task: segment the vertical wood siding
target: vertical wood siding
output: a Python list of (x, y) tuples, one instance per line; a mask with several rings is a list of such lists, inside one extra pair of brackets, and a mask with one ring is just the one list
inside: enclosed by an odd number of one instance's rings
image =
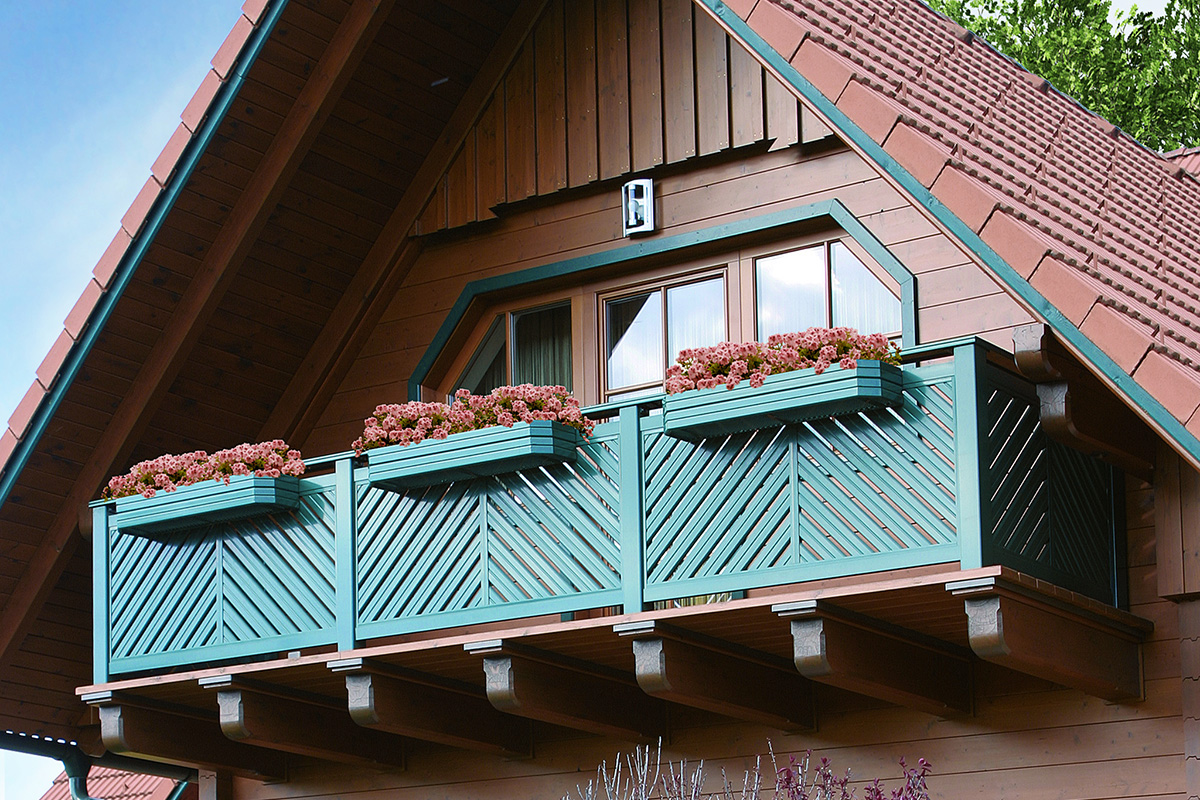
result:
[(457, 155), (417, 225), (418, 233), (426, 234), (494, 217), (493, 207), (679, 161), (770, 140), (773, 149), (811, 141), (831, 135), (811, 114), (803, 127), (799, 102), (706, 14), (693, 12), (690, 0), (551, 0)]

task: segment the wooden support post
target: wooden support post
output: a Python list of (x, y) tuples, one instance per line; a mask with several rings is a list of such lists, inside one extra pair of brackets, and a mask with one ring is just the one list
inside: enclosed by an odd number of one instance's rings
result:
[(817, 601), (810, 600), (773, 606), (772, 610), (791, 620), (795, 665), (801, 674), (813, 680), (938, 716), (947, 717), (972, 713), (972, 687), (969, 655), (952, 651), (947, 645)]
[(644, 544), (642, 496), (643, 491), (642, 448), (640, 421), (641, 409), (635, 405), (622, 407), (619, 412), (620, 452), (619, 494), (620, 510), (621, 564), (621, 579), (623, 591), (623, 611), (627, 614), (641, 612), (644, 606)]
[(229, 739), (269, 749), (343, 763), (404, 769), (403, 740), (384, 732), (365, 729), (354, 724), (339, 703), (316, 697), (300, 696), (274, 687), (241, 684), (232, 680), (229, 675), (200, 680), (202, 687), (217, 689), (220, 729)]
[(634, 680), (618, 672), (606, 670), (598, 666), (577, 662), (549, 653), (497, 640), (464, 645), (468, 652), (483, 656), (486, 691), (488, 699), (497, 709), (513, 714), (600, 735), (644, 743), (656, 742), (666, 734), (666, 708), (664, 703), (643, 693)]
[(233, 800), (232, 777), (229, 772), (222, 772), (204, 769), (199, 769), (198, 774), (198, 800)]
[(990, 577), (946, 584), (946, 589), (964, 600), (971, 648), (981, 659), (1077, 689), (1115, 703), (1142, 697), (1142, 669), (1139, 643), (1153, 626), (1148, 621), (1083, 598), (1073, 604), (1071, 598), (1048, 595), (1026, 586)]
[(473, 686), (451, 685), (445, 680), (355, 658), (328, 663), (330, 670), (345, 673), (350, 718), (360, 726), (421, 740), (511, 757), (527, 757), (532, 755), (532, 733), (530, 722), (500, 712), (489, 703), (484, 693)]
[(662, 699), (787, 731), (811, 730), (816, 727), (812, 685), (786, 662), (762, 653), (738, 650), (723, 643), (710, 641), (654, 621), (615, 624), (614, 632), (632, 638), (637, 682), (646, 693)]
[(82, 697), (91, 705), (98, 706), (101, 741), (110, 752), (225, 772), (265, 780), (286, 780), (286, 763), (284, 754), (234, 742), (221, 735), (216, 715), (209, 715), (197, 709), (182, 709), (164, 708), (141, 699), (124, 697), (108, 692), (99, 692)]

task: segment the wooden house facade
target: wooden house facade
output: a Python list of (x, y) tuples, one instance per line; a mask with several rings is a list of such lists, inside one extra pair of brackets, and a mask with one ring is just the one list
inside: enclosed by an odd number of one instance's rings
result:
[[(862, 778), (896, 775), (898, 757), (932, 761), (934, 797), (1200, 798), (1200, 310), (1200, 182), (1185, 164), (1152, 152), (915, 0), (250, 0), (0, 441), (0, 712), (6, 745), (150, 770), (194, 769), (202, 799), (563, 797), (618, 750), (662, 740), (663, 754), (742, 773), (757, 754), (816, 751)], [(846, 324), (887, 333), (903, 347), (899, 368), (776, 389), (788, 412), (740, 389), (686, 420), (662, 394), (663, 370), (680, 347), (757, 339), (796, 326)], [(599, 422), (588, 439), (554, 443), (548, 456), (506, 428), (421, 444), (393, 463), (349, 451), (373, 407), (522, 382), (566, 384)], [(179, 489), (168, 512), (94, 501), (107, 477), (146, 457), (278, 438), (302, 449), (310, 468), (300, 480)], [(653, 229), (627, 236), (628, 181), (651, 179)]]

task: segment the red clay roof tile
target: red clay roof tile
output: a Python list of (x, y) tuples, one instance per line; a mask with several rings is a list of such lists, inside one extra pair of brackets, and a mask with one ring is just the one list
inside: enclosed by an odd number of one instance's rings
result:
[(992, 215), (980, 233), (982, 240), (1021, 275), (1027, 280), (1051, 249), (1051, 240), (1020, 222), (1010, 213), (1001, 211)]
[(122, 227), (132, 236), (136, 236), (162, 188), (154, 178), (148, 178), (122, 219)]
[(1126, 372), (1132, 373), (1150, 347), (1152, 340), (1151, 333), (1146, 326), (1102, 303), (1097, 303), (1092, 308), (1080, 326), (1080, 330), (1107, 353)]
[(942, 172), (931, 188), (932, 192), (942, 203), (948, 207), (974, 231), (979, 231), (1002, 200), (992, 189), (972, 178), (961, 168), (961, 163), (952, 160)]
[(1189, 420), (1200, 405), (1200, 386), (1188, 378), (1192, 370), (1153, 348), (1145, 357), (1134, 373), (1134, 378), (1149, 391), (1178, 419)]
[(36, 374), (39, 382), (48, 389), (52, 386), (63, 363), (74, 341), (65, 330), (60, 332), (58, 336), (38, 368)]
[[(1200, 147), (1174, 152), (1169, 159), (1145, 148), (917, 0), (759, 0), (747, 21), (785, 57), (800, 46), (791, 63), (868, 135), (877, 139), (893, 118), (893, 103), (901, 121), (885, 141), (885, 149), (976, 232), (990, 219), (983, 238), (1064, 312), (1088, 334), (1121, 368), (1133, 371), (1154, 341), (1178, 367), (1176, 379), (1200, 385), (1200, 321), (1200, 179), (1180, 171), (1181, 165), (1200, 171)], [(1173, 410), (1182, 422), (1193, 418), (1178, 402)], [(1042, 261), (1046, 248), (1061, 252), (1061, 257)], [(781, 15), (793, 17), (791, 26), (775, 22)], [(861, 93), (876, 94), (874, 104)]]
[[(164, 800), (175, 789), (175, 782), (166, 778), (122, 771), (106, 767), (93, 767), (88, 776), (88, 786), (89, 794), (107, 800)], [(69, 786), (66, 774), (60, 774), (40, 800), (70, 800)], [(189, 785), (184, 797), (196, 797), (194, 785)]]
[(766, 41), (786, 59), (790, 59), (796, 51), (797, 46), (801, 43), (806, 32), (806, 28), (797, 17), (769, 2), (758, 2), (747, 20), (755, 29), (760, 31)]
[(35, 380), (24, 395), (9, 419), (8, 424), (10, 430), (19, 438), (23, 436), (33, 416), (45, 393), (45, 389), (39, 381)]
[[(823, 45), (811, 39), (805, 39), (790, 61), (793, 66), (827, 97), (835, 101), (855, 73), (851, 67)], [(759, 9), (765, 5), (760, 2)]]
[(1076, 326), (1080, 326), (1100, 296), (1103, 285), (1063, 262), (1060, 258), (1053, 256), (1046, 256), (1029, 279), (1032, 286), (1044, 297), (1052, 303)]
[(260, 21), (263, 13), (269, 4), (269, 0), (245, 0), (241, 10), (243, 14), (252, 24), (257, 25)]
[(2, 469), (15, 449), (19, 441), (15, 434), (9, 429), (5, 429), (0, 435), (0, 471)]
[(191, 138), (192, 133), (186, 126), (180, 123), (172, 134), (164, 148), (152, 166), (151, 173), (159, 183), (165, 186), (172, 174), (179, 159)]
[(122, 228), (118, 231), (93, 270), (94, 277), (101, 287), (107, 288), (113, 276), (132, 240), (127, 231)]
[(206, 75), (182, 113), (181, 120), (186, 127), (194, 133), (206, 117), (211, 103), (222, 83), (221, 78), (214, 70), (210, 70)]
[(94, 280), (90, 280), (64, 321), (65, 331), (73, 338), (77, 340), (82, 332), (96, 303), (102, 295), (102, 290), (99, 284)]
[(222, 80), (227, 79), (244, 45), (254, 28), (254, 24), (246, 16), (241, 16), (237, 21), (211, 61), (213, 69)]
[(938, 141), (917, 131), (912, 125), (903, 122), (895, 126), (883, 145), (887, 152), (926, 187), (932, 186), (949, 158), (949, 150)]
[(1188, 172), (1196, 175), (1200, 175), (1200, 147), (1192, 147), (1190, 148), (1183, 148), (1165, 154), (1165, 156), (1173, 161)]
[(882, 143), (888, 137), (900, 116), (900, 111), (885, 95), (866, 86), (862, 81), (852, 80), (847, 85), (838, 99), (837, 104), (839, 108), (849, 115), (864, 120), (860, 126), (864, 132), (878, 143)]

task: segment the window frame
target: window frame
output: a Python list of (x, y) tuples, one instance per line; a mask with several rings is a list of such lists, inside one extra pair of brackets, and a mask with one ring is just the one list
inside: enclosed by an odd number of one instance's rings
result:
[[(552, 269), (536, 267), (522, 272), (538, 274), (540, 280), (555, 279), (561, 288), (565, 274), (579, 274), (579, 285), (539, 292), (537, 280), (517, 281), (503, 290), (477, 295), (442, 342), (441, 353), (434, 356), (420, 386), (421, 398), (438, 400), (451, 394), (454, 382), (461, 376), (498, 315), (505, 314), (506, 371), (512, 376), (511, 336), (513, 315), (563, 303), (570, 303), (573, 392), (583, 405), (606, 402), (610, 394), (607, 385), (607, 352), (604, 302), (657, 289), (663, 308), (663, 350), (667, 349), (666, 288), (722, 276), (724, 285), (726, 339), (746, 341), (757, 339), (756, 259), (811, 246), (823, 246), (827, 273), (826, 314), (831, 319), (830, 248), (839, 240), (901, 303), (901, 334), (905, 342), (915, 341), (914, 281), (910, 272), (882, 247), (865, 248), (843, 224), (842, 229), (825, 226), (804, 234), (728, 242), (732, 247), (707, 247), (705, 255), (697, 255), (698, 246), (682, 247), (656, 255), (630, 259), (587, 270), (574, 270), (556, 275)], [(653, 388), (656, 382), (621, 388), (621, 394), (641, 388)], [(666, 353), (664, 368), (672, 362), (674, 354)], [(892, 264), (879, 263), (885, 258)]]

